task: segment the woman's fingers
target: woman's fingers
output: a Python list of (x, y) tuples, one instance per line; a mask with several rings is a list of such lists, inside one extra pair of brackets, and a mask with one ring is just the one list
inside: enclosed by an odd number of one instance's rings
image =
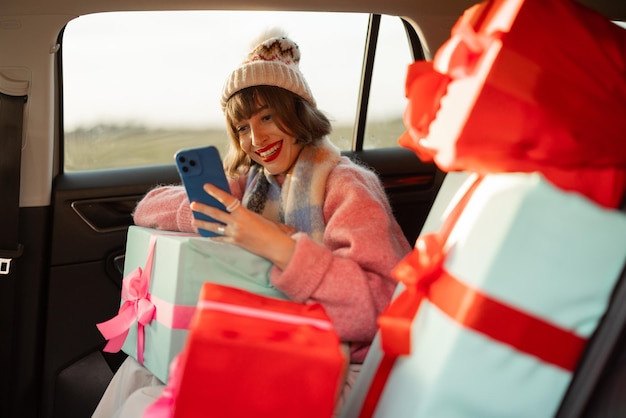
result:
[(200, 229), (213, 232), (221, 236), (227, 236), (227, 227), (229, 226), (222, 223), (211, 222), (193, 218), (192, 224), (196, 229)]
[[(208, 183), (203, 186), (205, 191), (225, 206), (227, 211), (222, 210), (199, 202), (191, 202), (191, 209), (196, 212), (202, 213), (222, 223), (226, 223), (230, 220), (229, 213), (234, 212), (241, 207), (240, 201), (233, 196), (217, 187)], [(209, 230), (214, 230), (217, 226)]]
[(210, 217), (222, 223), (227, 223), (228, 217), (229, 219), (229, 214), (226, 212), (217, 208), (209, 206), (199, 202), (192, 202), (190, 206), (193, 211), (201, 213)]
[[(226, 211), (198, 202), (191, 202), (190, 206), (192, 211), (201, 213), (213, 219), (218, 222), (211, 222), (202, 220), (194, 219), (192, 224), (198, 229), (202, 229), (214, 232), (224, 238), (230, 237), (229, 231), (234, 232), (238, 229), (236, 218), (232, 218), (232, 213), (238, 210), (241, 206), (241, 202), (233, 196), (217, 187), (211, 184), (207, 183), (204, 187), (205, 192), (213, 197), (225, 206)], [(241, 216), (236, 217), (241, 220)]]
[(240, 201), (234, 197), (230, 194), (209, 183), (204, 185), (204, 190), (210, 195), (216, 199), (223, 204), (228, 212), (232, 212), (240, 207)]
[(242, 208), (240, 201), (228, 193), (210, 184), (206, 184), (203, 189), (225, 206), (226, 211), (196, 202), (191, 202), (191, 210), (205, 214), (219, 223), (194, 219), (193, 224), (196, 228), (216, 232), (219, 236), (211, 238), (217, 241), (231, 243), (270, 260), (280, 268), (284, 268), (290, 259), (295, 247), (295, 242), (290, 236), (297, 231), (292, 227), (266, 219), (260, 215)]

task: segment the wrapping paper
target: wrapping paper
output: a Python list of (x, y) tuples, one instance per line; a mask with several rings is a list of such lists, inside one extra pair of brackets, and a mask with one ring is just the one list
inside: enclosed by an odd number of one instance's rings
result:
[(177, 365), (179, 375), (175, 376), (170, 398), (173, 402), (173, 416), (177, 418), (206, 417), (303, 417), (320, 418), (332, 416), (347, 362), (345, 354), (340, 348), (340, 342), (321, 304), (306, 305), (259, 296), (242, 290), (205, 282), (189, 338)]

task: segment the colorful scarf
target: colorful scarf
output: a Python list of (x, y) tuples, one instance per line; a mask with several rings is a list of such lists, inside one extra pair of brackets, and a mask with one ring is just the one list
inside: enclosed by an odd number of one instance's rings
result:
[(322, 242), (325, 228), (323, 209), (327, 179), (330, 173), (338, 164), (340, 157), (340, 151), (326, 137), (303, 148), (294, 166), (286, 176), (282, 186), (277, 181), (275, 177), (267, 172), (260, 166), (256, 165), (251, 168), (245, 192), (243, 198), (243, 203), (247, 208), (268, 218), (294, 227), (297, 231), (306, 233), (318, 242)]

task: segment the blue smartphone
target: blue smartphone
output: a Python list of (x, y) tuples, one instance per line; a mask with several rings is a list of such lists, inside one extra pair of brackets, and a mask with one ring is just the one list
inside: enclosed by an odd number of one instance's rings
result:
[[(206, 183), (210, 183), (229, 193), (231, 192), (225, 175), (221, 158), (217, 149), (213, 146), (208, 146), (181, 150), (175, 153), (176, 166), (190, 202), (196, 201), (225, 211), (224, 205), (204, 191), (203, 187)], [(193, 214), (196, 219), (214, 222), (218, 221), (204, 214), (194, 211)], [(203, 236), (208, 237), (218, 236), (218, 234), (208, 230), (199, 229), (199, 233)]]

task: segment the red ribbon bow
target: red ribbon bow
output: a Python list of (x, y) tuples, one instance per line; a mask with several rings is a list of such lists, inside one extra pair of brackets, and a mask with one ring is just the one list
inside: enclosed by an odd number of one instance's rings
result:
[(464, 78), (475, 74), (477, 65), (484, 53), (488, 51), (493, 42), (501, 37), (500, 32), (485, 34), (476, 31), (466, 15), (456, 23), (451, 32), (451, 38), (443, 44), (434, 57), (434, 69), (440, 73), (449, 75), (451, 78), (456, 79)]
[(446, 219), (440, 232), (419, 237), (413, 251), (399, 263), (393, 272), (394, 277), (405, 285), (406, 289), (395, 298), (379, 318), (380, 333), (383, 355), (361, 410), (360, 418), (372, 417), (397, 356), (411, 354), (411, 326), (423, 299), (427, 298), (443, 312), (458, 323), (525, 354), (569, 372), (573, 372), (587, 340), (573, 330), (565, 329), (532, 314), (498, 301), (460, 281), (446, 271), (443, 264), (447, 254), (446, 242), (453, 227), (482, 178), (477, 177)]
[(145, 269), (138, 267), (125, 277), (122, 284), (122, 298), (124, 302), (121, 306), (116, 316), (107, 321), (96, 325), (101, 333), (108, 341), (103, 351), (108, 352), (117, 352), (121, 349), (128, 334), (130, 328), (137, 320), (137, 360), (143, 365), (143, 355), (145, 343), (145, 334), (144, 327), (149, 324), (155, 318), (156, 308), (150, 298), (149, 289), (156, 238), (152, 235)]
[(380, 316), (378, 322), (380, 329), (382, 348), (387, 355), (394, 356), (410, 354), (411, 325), (423, 299), (428, 296), (430, 287), (441, 275), (444, 257), (443, 243), (439, 234), (432, 233), (419, 237), (416, 242), (415, 249), (396, 266), (392, 273), (394, 277), (404, 284), (406, 288), (387, 308)]
[(450, 233), (460, 214), (467, 204), (471, 196), (482, 180), (482, 176), (477, 176), (470, 185), (449, 214), (438, 233), (425, 234), (417, 238), (414, 250), (397, 265), (392, 272), (393, 276), (405, 285), (406, 289), (396, 297), (379, 317), (378, 322), (383, 352), (383, 356), (371, 384), (359, 415), (360, 418), (372, 418), (388, 377), (398, 356), (410, 354), (411, 350), (411, 325), (424, 298), (428, 296), (432, 285), (443, 275), (443, 264), (446, 257), (444, 246)]
[(398, 356), (411, 354), (411, 326), (423, 299), (428, 296), (431, 285), (440, 277), (443, 270), (443, 262), (445, 258), (443, 250), (443, 245), (445, 241), (440, 234), (430, 233), (419, 237), (416, 242), (415, 249), (400, 262), (394, 269), (392, 273), (395, 278), (403, 283), (406, 288), (397, 296), (380, 316), (378, 320), (383, 356), (371, 384), (361, 410), (359, 417), (364, 418), (372, 417), (382, 393), (384, 386)]
[(423, 138), (427, 137), (431, 122), (435, 119), (440, 107), (441, 99), (446, 95), (448, 86), (453, 80), (468, 77), (474, 74), (482, 57), (491, 46), (493, 42), (501, 38), (501, 33), (483, 34), (476, 31), (466, 15), (456, 23), (451, 32), (451, 37), (437, 52), (432, 62), (418, 61), (410, 65), (407, 73), (405, 87), (405, 95), (409, 100), (404, 115), (404, 121), (408, 131), (398, 140), (401, 146), (414, 150), (423, 161), (431, 161), (436, 153)]
[(396, 266), (392, 272), (393, 277), (404, 284), (406, 289), (396, 297), (379, 317), (378, 322), (380, 330), (383, 351), (387, 357), (394, 358), (400, 355), (410, 354), (411, 326), (423, 299), (428, 296), (432, 285), (444, 275), (443, 265), (446, 258), (447, 252), (444, 247), (451, 231), (470, 198), (482, 180), (482, 176), (476, 176), (447, 217), (440, 230), (436, 233), (430, 233), (419, 236), (412, 252), (408, 255)]

